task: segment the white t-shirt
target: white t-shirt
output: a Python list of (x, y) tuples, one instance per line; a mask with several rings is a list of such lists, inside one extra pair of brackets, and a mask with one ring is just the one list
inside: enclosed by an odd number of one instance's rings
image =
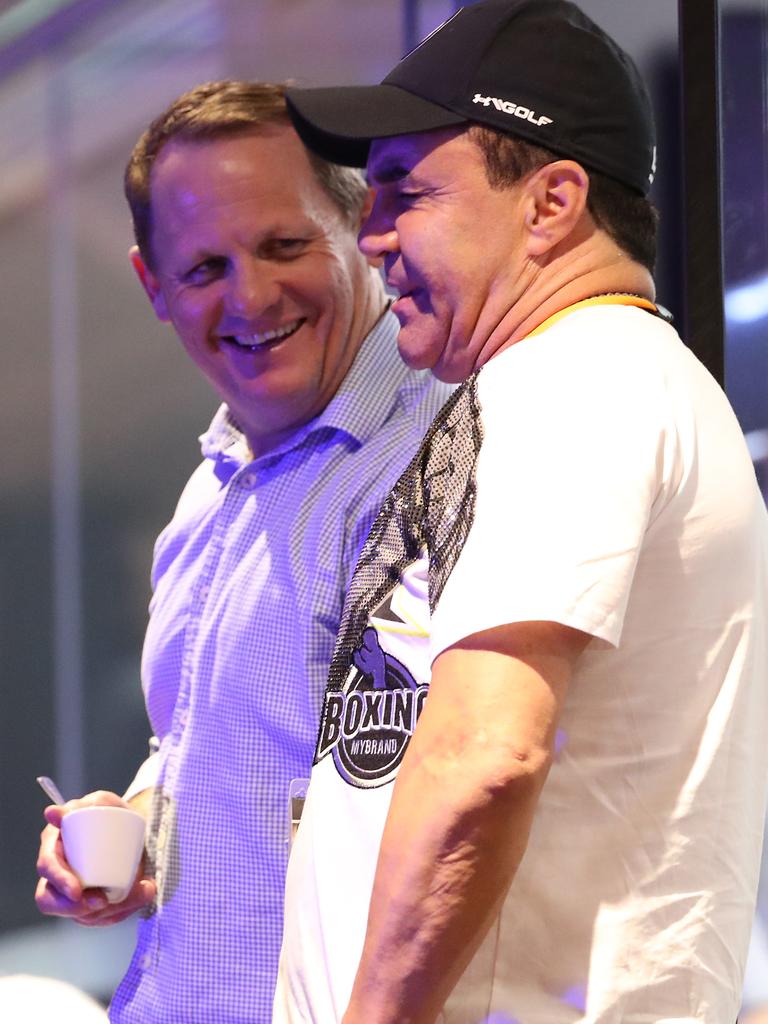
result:
[(431, 663), (442, 650), (475, 631), (515, 621), (552, 620), (584, 630), (594, 637), (579, 661), (560, 720), (554, 763), (540, 799), (527, 849), (498, 920), (451, 996), (441, 1018), (446, 1024), (478, 1024), (492, 1018), (515, 1024), (657, 1024), (663, 1022), (729, 1024), (736, 1019), (758, 869), (766, 781), (768, 522), (739, 426), (721, 390), (666, 323), (637, 307), (599, 306), (574, 310), (545, 331), (498, 354), (451, 399), (375, 524), (353, 579), (331, 674), (309, 795), (289, 868), (284, 939), (274, 1018), (278, 1022), (337, 1022), (346, 1006), (362, 946), (378, 847), (398, 765), (427, 692)]

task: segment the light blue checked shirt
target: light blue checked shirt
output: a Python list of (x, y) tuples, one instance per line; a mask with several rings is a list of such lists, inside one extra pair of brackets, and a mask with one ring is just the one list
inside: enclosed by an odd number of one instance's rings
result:
[(347, 582), (374, 515), (451, 389), (425, 374), (406, 370), (396, 353), (397, 320), (388, 312), (367, 337), (345, 381), (324, 412), (278, 449), (250, 462), (245, 440), (222, 406), (201, 443), (205, 460), (188, 483), (172, 521), (157, 541), (153, 573), (154, 593), (143, 658), (143, 679), (148, 714), (161, 746), (139, 776), (139, 786), (156, 783), (159, 792), (149, 845), (155, 856), (159, 897), (153, 914), (140, 922), (136, 953), (110, 1007), (110, 1020), (126, 1024), (266, 1024), (270, 1019), (282, 930), (284, 876), (288, 852), (290, 780), (309, 777), (324, 688)]

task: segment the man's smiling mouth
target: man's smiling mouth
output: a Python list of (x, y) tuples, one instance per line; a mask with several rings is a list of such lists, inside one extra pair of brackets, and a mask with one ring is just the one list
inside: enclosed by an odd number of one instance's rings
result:
[(283, 326), (269, 331), (246, 334), (223, 336), (221, 340), (240, 349), (255, 351), (265, 347), (282, 341), (294, 334), (306, 322), (306, 318), (301, 318)]

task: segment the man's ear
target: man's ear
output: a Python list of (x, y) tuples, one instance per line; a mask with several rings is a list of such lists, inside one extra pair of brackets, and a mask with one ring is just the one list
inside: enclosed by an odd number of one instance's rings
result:
[[(369, 185), (367, 193), (358, 218), (356, 235), (359, 236), (360, 231), (368, 218), (373, 207), (375, 196), (375, 189)], [(383, 259), (381, 255), (377, 256), (367, 256), (366, 254), (365, 259), (369, 266), (376, 268), (382, 267), (383, 263)]]
[(357, 229), (359, 231), (364, 223), (370, 215), (373, 205), (375, 197), (375, 189), (368, 185), (366, 196), (364, 201), (358, 218)]
[(559, 160), (542, 166), (530, 176), (527, 189), (526, 226), (528, 233), (527, 246), (530, 256), (543, 256), (570, 235), (581, 222), (586, 211), (589, 182), (588, 174), (581, 165), (572, 160)]
[(158, 319), (164, 322), (170, 321), (168, 309), (157, 278), (144, 261), (137, 246), (133, 246), (129, 251), (129, 258), (136, 273)]

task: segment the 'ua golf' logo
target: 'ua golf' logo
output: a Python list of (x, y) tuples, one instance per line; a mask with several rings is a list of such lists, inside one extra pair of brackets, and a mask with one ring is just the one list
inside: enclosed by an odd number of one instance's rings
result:
[(316, 764), (331, 751), (338, 771), (347, 782), (361, 788), (370, 788), (384, 785), (394, 778), (423, 707), (429, 686), (417, 684), (410, 672), (398, 659), (383, 651), (375, 629), (368, 627), (364, 632), (361, 645), (355, 652), (343, 689), (326, 692), (320, 735), (315, 759)]

